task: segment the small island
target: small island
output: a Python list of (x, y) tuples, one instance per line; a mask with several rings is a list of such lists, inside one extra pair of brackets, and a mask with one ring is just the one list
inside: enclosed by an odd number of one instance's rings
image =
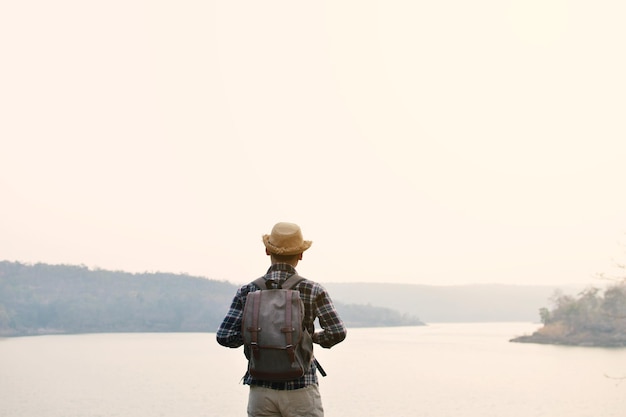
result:
[(540, 308), (540, 316), (543, 326), (532, 334), (514, 338), (510, 342), (550, 344), (581, 346), (616, 347), (626, 347), (626, 278), (609, 286), (603, 291), (594, 287), (590, 287), (582, 292), (575, 297), (557, 292), (552, 299), (554, 305), (553, 309)]

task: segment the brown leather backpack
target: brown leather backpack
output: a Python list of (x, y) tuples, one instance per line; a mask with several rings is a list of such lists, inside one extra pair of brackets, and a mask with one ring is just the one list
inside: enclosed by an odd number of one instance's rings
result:
[(279, 289), (267, 289), (265, 278), (260, 278), (252, 282), (260, 289), (247, 294), (242, 324), (242, 332), (244, 340), (244, 352), (249, 361), (248, 370), (253, 377), (261, 380), (272, 381), (286, 381), (299, 378), (310, 368), (313, 357), (313, 345), (311, 336), (303, 326), (304, 312), (304, 307), (299, 291), (293, 289), (303, 278), (295, 274), (287, 279)]

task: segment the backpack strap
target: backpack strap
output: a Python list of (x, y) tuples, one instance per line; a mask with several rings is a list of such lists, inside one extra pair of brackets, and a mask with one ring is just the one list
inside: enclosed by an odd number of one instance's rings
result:
[(294, 288), (297, 284), (306, 279), (300, 276), (296, 273), (287, 278), (283, 284), (282, 284), (281, 288), (286, 289), (290, 289)]
[[(285, 321), (286, 327), (280, 330), (285, 334), (286, 346), (286, 350), (292, 364), (295, 362), (295, 347), (293, 343), (293, 332), (296, 330), (293, 328), (292, 317), (292, 301), (289, 297), (293, 299), (297, 298), (296, 292), (291, 291), (285, 291), (286, 310)], [(305, 279), (297, 274), (293, 274), (286, 279), (281, 286), (282, 289), (287, 290), (291, 290), (300, 282)]]
[(285, 300), (286, 304), (285, 319), (285, 328), (280, 329), (285, 335), (286, 346), (286, 350), (292, 364), (295, 362), (295, 348), (293, 344), (293, 334), (294, 330), (292, 320), (292, 299), (295, 298), (295, 293), (291, 291), (285, 291)]
[(258, 332), (261, 330), (258, 326), (261, 296), (261, 292), (256, 292), (248, 295), (250, 300), (253, 313), (251, 326), (246, 329), (250, 332), (251, 336), (251, 340), (250, 347), (254, 356), (258, 358), (259, 354), (258, 337)]
[[(280, 288), (285, 289), (291, 289), (295, 287), (299, 283), (305, 279), (296, 273), (288, 277), (285, 281)], [(266, 281), (264, 277), (260, 277), (252, 282), (256, 287), (262, 290), (266, 290), (267, 288)]]
[(261, 277), (251, 282), (260, 289), (263, 290), (267, 289), (266, 284), (264, 277)]

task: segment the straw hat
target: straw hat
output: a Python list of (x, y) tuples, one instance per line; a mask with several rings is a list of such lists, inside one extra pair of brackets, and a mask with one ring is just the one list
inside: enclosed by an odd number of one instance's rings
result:
[(297, 224), (284, 222), (281, 222), (274, 225), (270, 235), (263, 235), (263, 241), (268, 251), (271, 253), (279, 255), (294, 255), (302, 253), (312, 245), (312, 241), (304, 241), (301, 230)]

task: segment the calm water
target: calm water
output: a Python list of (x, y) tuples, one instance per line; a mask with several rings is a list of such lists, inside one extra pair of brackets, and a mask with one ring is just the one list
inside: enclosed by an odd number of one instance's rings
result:
[[(407, 416), (460, 417), (623, 417), (626, 413), (626, 384), (605, 376), (626, 376), (626, 350), (565, 347), (508, 343), (509, 338), (534, 331), (539, 325), (524, 323), (490, 323), (486, 324), (433, 324), (425, 327), (373, 329), (350, 329), (347, 341), (330, 350), (317, 349), (317, 356), (329, 374), (320, 385), (327, 417)], [(0, 417), (69, 417), (244, 416), (248, 389), (240, 384), (245, 363), (241, 349), (231, 350), (217, 345), (213, 334), (98, 334), (0, 339)]]

